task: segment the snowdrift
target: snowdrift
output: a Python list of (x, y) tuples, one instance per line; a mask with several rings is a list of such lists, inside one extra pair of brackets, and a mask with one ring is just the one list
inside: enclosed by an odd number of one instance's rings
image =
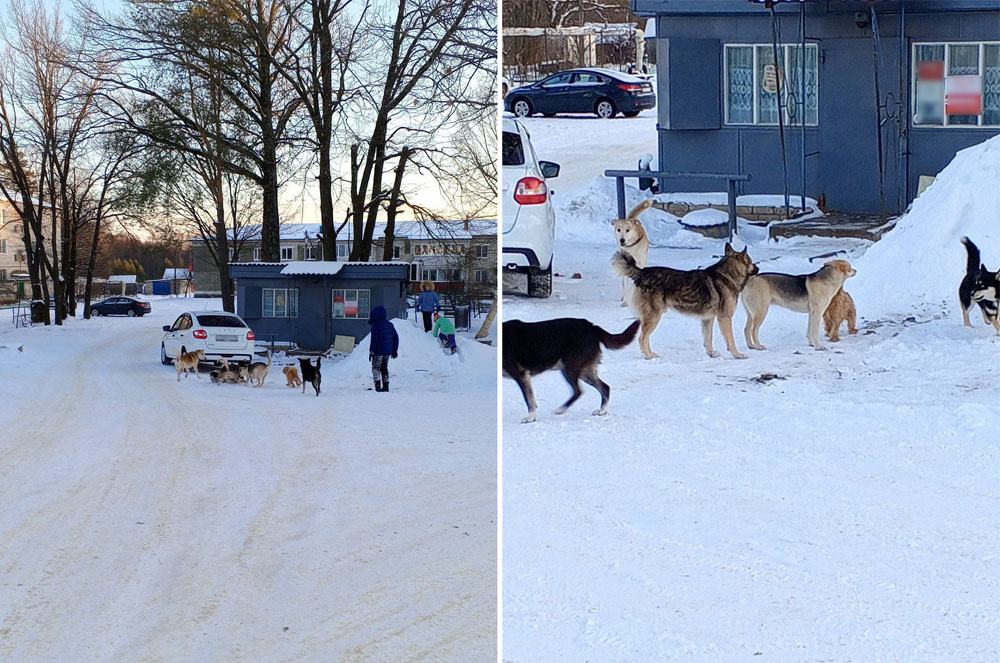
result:
[[(456, 337), (461, 356), (447, 355), (440, 349), (437, 340), (414, 325), (412, 319), (395, 319), (391, 320), (400, 338), (398, 358), (389, 362), (390, 386), (391, 391), (421, 392), (425, 391), (462, 393), (496, 389), (497, 373), (497, 354), (494, 347), (485, 345), (463, 336), (461, 332)], [(324, 385), (328, 379), (339, 387), (366, 389), (373, 386), (370, 362), (367, 355), (371, 336), (366, 336), (346, 359), (332, 364), (329, 372), (324, 371)]]
[[(613, 231), (611, 223), (617, 216), (617, 198), (614, 178), (596, 177), (587, 186), (577, 190), (562, 198), (555, 196), (559, 239), (599, 243), (612, 241)], [(643, 213), (640, 219), (648, 235), (652, 246), (688, 248), (715, 247), (719, 245), (719, 240), (708, 238), (682, 227), (675, 215), (653, 208)], [(750, 225), (743, 219), (738, 219), (738, 233), (750, 244), (767, 239), (767, 231)], [(626, 183), (626, 213), (648, 197), (657, 198)], [(689, 213), (685, 218), (686, 223), (691, 216), (692, 225), (705, 225), (697, 220), (709, 214), (721, 215), (724, 222), (728, 217), (727, 213), (709, 209)]]
[(966, 251), (959, 238), (967, 235), (980, 249), (984, 263), (992, 270), (1000, 269), (1000, 135), (960, 151), (897, 223), (895, 227), (856, 261), (857, 276), (848, 281), (847, 287), (856, 301), (859, 313), (866, 318), (916, 314), (929, 307), (937, 309), (943, 304), (947, 311), (957, 310), (957, 289), (965, 273)]

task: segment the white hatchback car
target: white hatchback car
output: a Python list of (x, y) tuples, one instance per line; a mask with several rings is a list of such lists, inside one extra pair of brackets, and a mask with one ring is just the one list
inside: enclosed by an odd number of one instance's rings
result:
[(512, 118), (504, 118), (502, 126), (502, 183), (503, 197), (502, 220), (502, 254), (504, 271), (526, 273), (528, 296), (549, 297), (552, 289), (552, 268), (556, 221), (547, 180), (558, 176), (560, 165), (537, 159), (527, 131), (521, 122)]
[(235, 314), (223, 311), (193, 311), (182, 313), (172, 325), (163, 326), (164, 335), (161, 344), (161, 363), (168, 365), (180, 354), (191, 352), (201, 349), (205, 354), (205, 361), (218, 362), (223, 358), (232, 363), (252, 362), (254, 358), (254, 333), (242, 319)]

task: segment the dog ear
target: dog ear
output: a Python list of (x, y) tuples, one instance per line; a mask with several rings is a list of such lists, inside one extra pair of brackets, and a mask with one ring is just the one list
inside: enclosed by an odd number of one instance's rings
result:
[(730, 243), (728, 241), (725, 246), (725, 255), (728, 256), (732, 255), (735, 253)]
[(744, 250), (741, 253), (744, 255), (748, 255), (748, 246), (745, 246)]

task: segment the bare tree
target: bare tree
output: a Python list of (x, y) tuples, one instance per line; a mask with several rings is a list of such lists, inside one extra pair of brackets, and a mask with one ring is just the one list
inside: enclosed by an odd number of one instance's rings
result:
[[(490, 29), (490, 21), (495, 22), (495, 4), (479, 0), (385, 0), (374, 6), (359, 59), (366, 67), (355, 71), (358, 98), (352, 102), (358, 110), (352, 129), (355, 141), (351, 151), (351, 204), (354, 241), (351, 260), (368, 260), (380, 205), (374, 203), (392, 198), (392, 190), (383, 186), (383, 175), (395, 164), (397, 178), (402, 176), (402, 170), (410, 163), (419, 169), (425, 155), (440, 153), (439, 139), (453, 132), (459, 119), (458, 112), (469, 97), (477, 75), (495, 61), (495, 29)], [(403, 146), (409, 147), (405, 161), (400, 162)]]
[[(118, 66), (109, 81), (119, 90), (126, 90), (156, 103), (164, 121), (157, 127), (150, 127), (124, 103), (118, 108), (130, 128), (152, 138), (168, 148), (194, 156), (204, 163), (215, 161), (221, 169), (254, 181), (262, 190), (261, 243), (264, 260), (279, 260), (279, 172), (283, 158), (291, 160), (298, 145), (293, 124), (302, 99), (278, 72), (294, 69), (295, 49), (288, 47), (297, 25), (293, 19), (303, 4), (281, 0), (224, 0), (148, 2), (129, 0), (123, 15), (107, 19), (91, 7), (85, 13), (88, 22), (99, 27), (100, 47), (93, 52), (95, 57), (113, 58)], [(206, 121), (191, 110), (195, 107), (177, 96), (177, 87), (164, 77), (185, 78), (218, 97), (226, 119)], [(206, 143), (214, 146), (211, 154), (206, 151)]]
[[(73, 281), (75, 273), (78, 226), (72, 223), (73, 212), (71, 179), (78, 150), (93, 136), (94, 102), (99, 89), (98, 78), (81, 74), (80, 56), (88, 34), (71, 34), (65, 27), (58, 7), (52, 10), (39, 0), (30, 3), (14, 0), (10, 5), (7, 18), (10, 31), (3, 36), (6, 46), (0, 77), (0, 154), (8, 176), (0, 185), (0, 190), (24, 222), (24, 239), (34, 299), (48, 299), (48, 282), (52, 284), (55, 305), (55, 322), (60, 325), (75, 304)], [(45, 323), (51, 322), (46, 306)]]

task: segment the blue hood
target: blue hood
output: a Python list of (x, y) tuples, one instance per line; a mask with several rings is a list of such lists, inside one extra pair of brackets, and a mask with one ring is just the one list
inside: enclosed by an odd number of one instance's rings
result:
[(387, 319), (387, 310), (382, 306), (376, 306), (371, 312), (368, 320), (368, 324), (371, 325), (381, 322), (385, 322)]

